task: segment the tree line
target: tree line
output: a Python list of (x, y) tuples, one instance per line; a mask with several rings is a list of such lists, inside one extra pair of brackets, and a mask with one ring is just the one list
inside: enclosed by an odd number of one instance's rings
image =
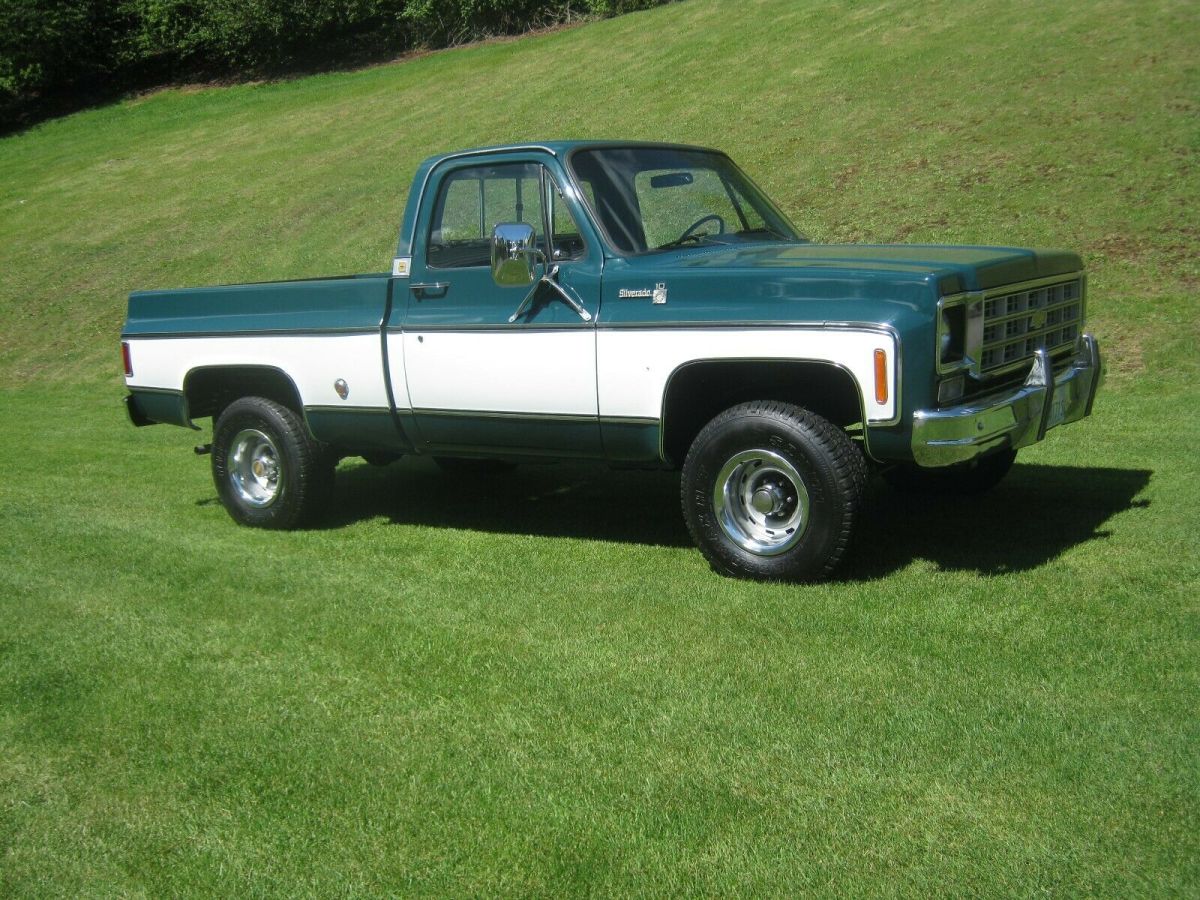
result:
[(184, 80), (270, 76), (379, 58), (417, 48), (439, 48), (489, 36), (513, 34), (584, 18), (608, 16), (657, 5), (668, 0), (0, 0), (0, 133), (136, 89)]

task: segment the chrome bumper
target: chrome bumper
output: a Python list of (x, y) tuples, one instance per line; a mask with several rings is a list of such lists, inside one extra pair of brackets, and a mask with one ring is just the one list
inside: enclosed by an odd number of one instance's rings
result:
[(1053, 376), (1049, 357), (1044, 350), (1037, 350), (1032, 370), (1024, 384), (1013, 392), (946, 409), (916, 411), (913, 421), (912, 449), (915, 462), (924, 467), (940, 467), (968, 461), (993, 449), (1007, 448), (1018, 449), (1040, 441), (1049, 429), (1090, 415), (1097, 390), (1103, 380), (1103, 369), (1098, 343), (1092, 335), (1084, 334), (1070, 367), (1057, 376)]

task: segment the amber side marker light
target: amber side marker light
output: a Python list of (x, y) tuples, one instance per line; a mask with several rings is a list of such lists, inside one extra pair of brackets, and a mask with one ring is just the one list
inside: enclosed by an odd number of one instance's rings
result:
[(887, 355), (884, 349), (875, 349), (874, 354), (875, 403), (885, 406), (888, 400)]
[(121, 351), (125, 377), (132, 377), (133, 371), (131, 357), (130, 346), (128, 342), (121, 342)]

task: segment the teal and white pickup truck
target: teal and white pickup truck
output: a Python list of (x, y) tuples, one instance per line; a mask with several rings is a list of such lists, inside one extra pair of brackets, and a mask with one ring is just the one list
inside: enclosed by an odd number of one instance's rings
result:
[(247, 525), (287, 529), (311, 522), (329, 500), (337, 461), (352, 454), (383, 463), (407, 454), (430, 454), (448, 466), (497, 465), (538, 459), (587, 458), (616, 466), (682, 468), (682, 512), (692, 536), (717, 571), (773, 579), (815, 580), (831, 573), (850, 543), (870, 465), (896, 486), (973, 493), (1001, 480), (1019, 449), (1042, 439), (1049, 429), (1089, 416), (1102, 373), (1098, 343), (1084, 331), (1085, 275), (1074, 253), (994, 247), (814, 245), (800, 236), (782, 213), (725, 154), (697, 147), (621, 142), (549, 142), (471, 150), (429, 158), (415, 173), (390, 274), (132, 293), (122, 337), (128, 412), (133, 424), (214, 422), (210, 461), (217, 491), (233, 519)]

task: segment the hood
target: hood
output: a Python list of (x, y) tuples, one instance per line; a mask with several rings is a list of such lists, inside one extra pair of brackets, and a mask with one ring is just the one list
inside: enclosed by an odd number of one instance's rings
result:
[(930, 245), (790, 244), (695, 247), (668, 254), (647, 254), (636, 258), (635, 269), (643, 262), (655, 268), (704, 269), (831, 269), (916, 276), (937, 277), (942, 283), (942, 293), (948, 294), (966, 290), (986, 290), (997, 286), (1079, 271), (1083, 263), (1078, 255), (1067, 251), (1005, 247)]
[[(602, 321), (618, 325), (660, 323), (863, 322), (890, 326), (920, 345), (931, 344), (939, 297), (1081, 271), (1079, 255), (1065, 251), (981, 246), (805, 244), (779, 242), (695, 247), (607, 260), (604, 268)], [(650, 301), (656, 288), (662, 288), (662, 305)]]

